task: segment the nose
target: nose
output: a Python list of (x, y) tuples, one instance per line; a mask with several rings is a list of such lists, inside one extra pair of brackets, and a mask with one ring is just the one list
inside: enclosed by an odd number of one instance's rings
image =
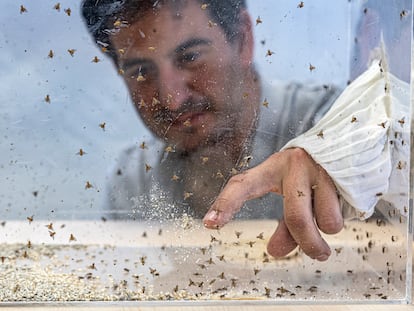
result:
[(176, 111), (180, 109), (190, 96), (190, 86), (188, 82), (189, 80), (188, 74), (184, 71), (179, 69), (172, 65), (165, 66), (160, 70), (159, 77), (159, 93), (160, 97), (159, 99), (163, 105), (171, 111)]

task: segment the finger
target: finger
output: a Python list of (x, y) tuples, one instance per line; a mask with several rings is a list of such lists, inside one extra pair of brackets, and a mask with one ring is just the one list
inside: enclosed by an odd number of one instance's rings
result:
[(235, 213), (239, 211), (245, 201), (263, 196), (267, 193), (272, 192), (281, 193), (280, 186), (281, 182), (282, 170), (280, 158), (284, 155), (276, 153), (256, 167), (234, 176), (230, 179), (209, 210), (205, 216), (203, 221), (206, 228), (219, 228), (229, 222)]
[(283, 257), (287, 255), (295, 249), (298, 245), (291, 235), (284, 221), (281, 220), (276, 230), (272, 236), (271, 236), (267, 245), (267, 252), (272, 256), (278, 258)]
[(318, 226), (321, 231), (327, 234), (334, 234), (339, 232), (343, 229), (344, 222), (340, 205), (335, 186), (325, 170), (320, 167), (317, 180), (317, 184), (313, 185), (312, 187), (314, 191), (314, 212), (316, 221)]
[(311, 186), (310, 181), (313, 181), (308, 176), (307, 168), (299, 164), (291, 174), (285, 178), (283, 183), (284, 195), (284, 217), (286, 225), (293, 238), (307, 255), (312, 258), (322, 261), (327, 260), (330, 254), (330, 249), (328, 245), (321, 236), (314, 220), (312, 207)]

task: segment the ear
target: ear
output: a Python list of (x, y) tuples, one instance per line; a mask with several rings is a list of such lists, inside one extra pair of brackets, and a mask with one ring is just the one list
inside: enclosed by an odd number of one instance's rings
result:
[(253, 61), (254, 47), (254, 40), (252, 22), (250, 15), (244, 8), (240, 13), (240, 25), (236, 42), (242, 64), (249, 67), (251, 66)]

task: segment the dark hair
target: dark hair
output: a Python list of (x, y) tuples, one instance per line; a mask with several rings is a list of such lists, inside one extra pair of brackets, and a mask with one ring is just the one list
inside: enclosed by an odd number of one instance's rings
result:
[(82, 4), (82, 14), (89, 31), (93, 36), (97, 44), (105, 48), (111, 57), (117, 62), (117, 57), (115, 52), (112, 47), (110, 36), (117, 31), (117, 28), (122, 27), (122, 21), (126, 21), (130, 22), (134, 19), (145, 14), (149, 10), (157, 10), (160, 3), (172, 4), (184, 1), (198, 1), (206, 10), (214, 22), (221, 26), (228, 40), (232, 42), (238, 33), (240, 18), (240, 11), (247, 6), (245, 0), (149, 0), (84, 0)]

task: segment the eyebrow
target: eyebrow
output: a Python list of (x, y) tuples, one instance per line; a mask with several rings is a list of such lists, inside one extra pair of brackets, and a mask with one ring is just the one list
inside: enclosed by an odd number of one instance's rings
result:
[(127, 68), (133, 67), (137, 65), (142, 65), (140, 66), (147, 65), (153, 65), (153, 64), (150, 60), (143, 58), (131, 58), (133, 59), (128, 59), (124, 62), (122, 67), (123, 67), (124, 70), (129, 69)]
[(191, 48), (195, 46), (204, 45), (210, 45), (212, 44), (211, 40), (200, 38), (193, 38), (184, 42), (177, 47), (174, 51), (176, 53), (181, 53), (185, 51), (187, 49)]
[[(182, 53), (188, 49), (189, 49), (196, 46), (211, 45), (212, 41), (207, 39), (201, 38), (193, 38), (184, 42), (174, 49), (174, 53)], [(133, 67), (137, 65), (153, 65), (153, 62), (151, 60), (144, 58), (134, 58), (130, 59), (127, 59), (123, 64), (123, 69), (125, 70), (131, 67)]]

